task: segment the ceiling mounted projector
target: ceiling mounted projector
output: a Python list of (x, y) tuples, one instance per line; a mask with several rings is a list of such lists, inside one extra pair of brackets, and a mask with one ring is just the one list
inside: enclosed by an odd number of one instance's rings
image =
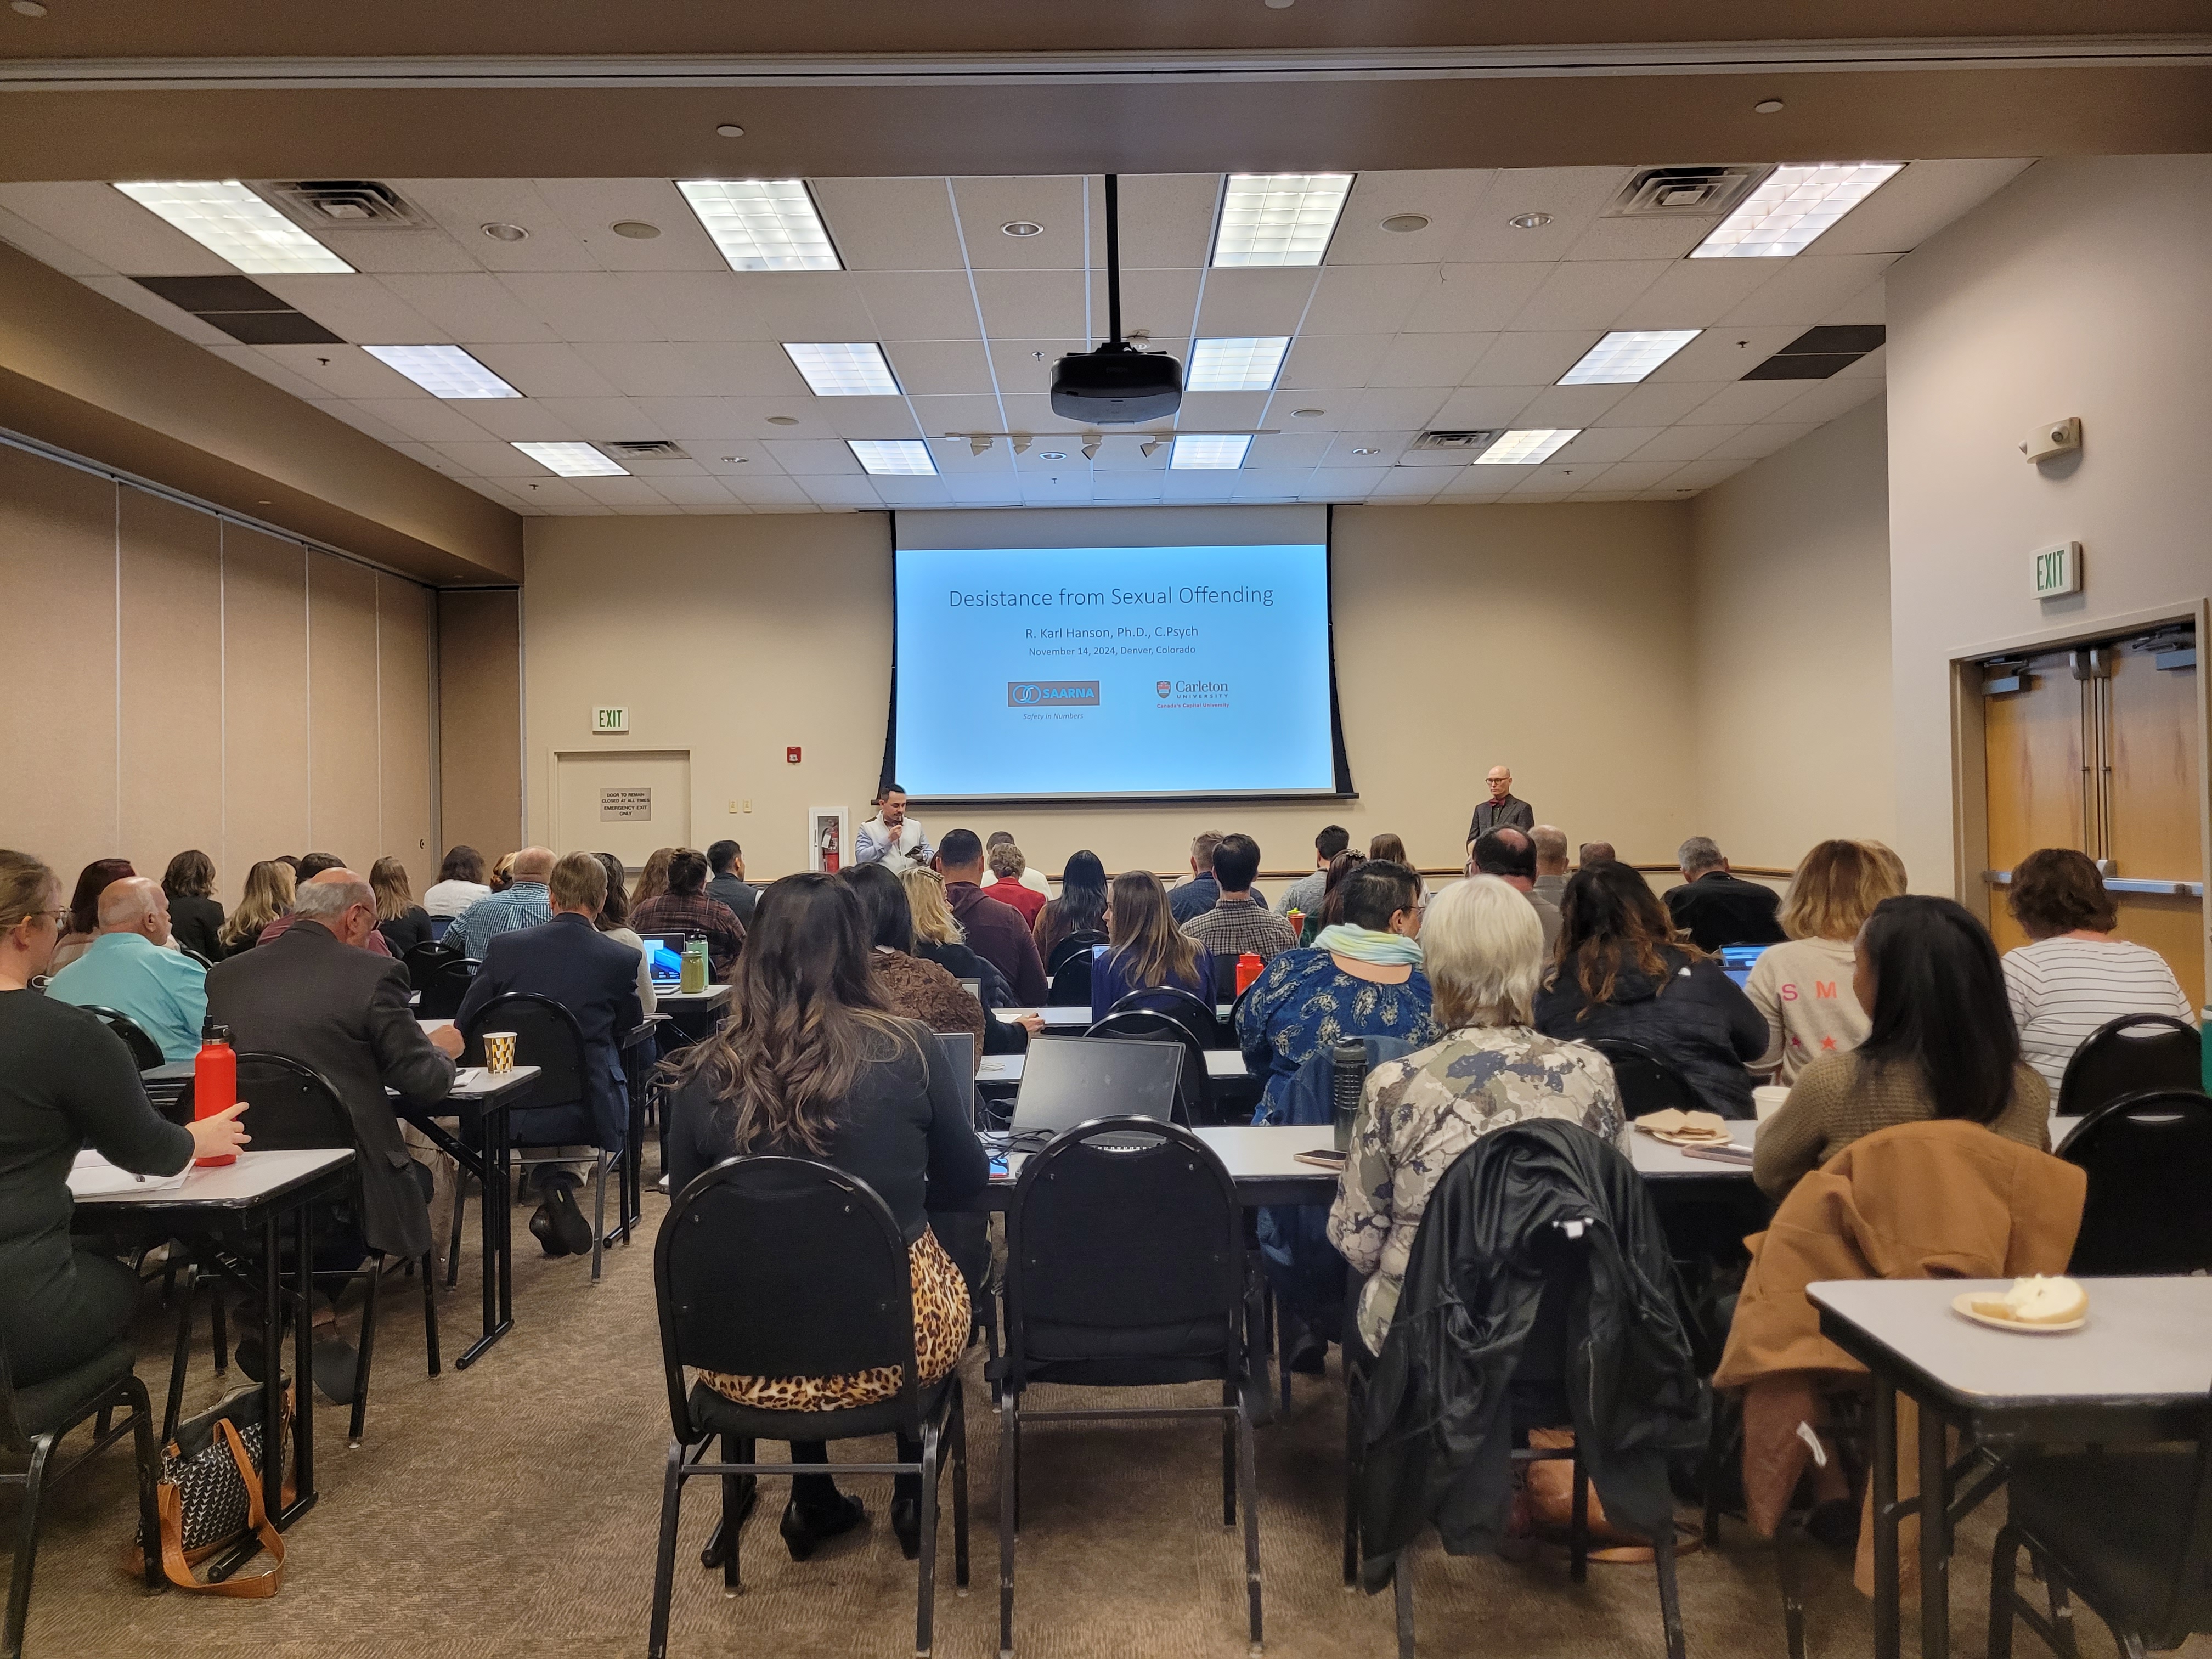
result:
[(1105, 175), (1104, 185), (1110, 340), (1092, 352), (1067, 354), (1055, 362), (1051, 387), (1051, 406), (1057, 415), (1091, 424), (1133, 423), (1176, 413), (1182, 393), (1182, 368), (1170, 354), (1143, 351), (1123, 339), (1121, 313), (1117, 175)]

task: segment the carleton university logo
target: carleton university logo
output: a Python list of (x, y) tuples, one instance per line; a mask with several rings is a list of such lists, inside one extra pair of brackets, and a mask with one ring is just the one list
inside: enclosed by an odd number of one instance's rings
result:
[(1164, 699), (1170, 695), (1172, 689), (1171, 683), (1167, 680), (1156, 681), (1156, 694)]

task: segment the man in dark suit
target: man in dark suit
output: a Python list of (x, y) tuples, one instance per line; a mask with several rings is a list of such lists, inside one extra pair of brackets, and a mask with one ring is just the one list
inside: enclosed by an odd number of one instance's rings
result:
[(1496, 765), (1488, 771), (1486, 781), (1489, 795), (1474, 809), (1467, 838), (1469, 845), (1492, 830), (1514, 827), (1526, 832), (1534, 827), (1533, 806), (1512, 794), (1510, 769)]
[[(623, 1146), (628, 1122), (626, 1082), (620, 1061), (620, 1043), (644, 1019), (636, 987), (638, 952), (598, 930), (594, 921), (606, 897), (606, 872), (594, 854), (575, 851), (557, 860), (549, 883), (551, 919), (544, 924), (495, 936), (459, 1009), (457, 1025), (469, 1030), (481, 1011), (496, 997), (517, 992), (549, 997), (574, 1016), (584, 1040), (587, 1094), (583, 1101), (539, 1101), (511, 1115), (516, 1146), (593, 1146), (611, 1151)], [(550, 1254), (582, 1253), (591, 1248), (590, 1229), (574, 1200), (574, 1173), (556, 1170), (542, 1180), (547, 1197), (530, 1224)]]
[(1780, 896), (1764, 885), (1735, 878), (1716, 843), (1710, 837), (1692, 836), (1680, 846), (1677, 857), (1685, 881), (1662, 896), (1676, 927), (1687, 933), (1698, 948), (1711, 952), (1732, 945), (1767, 945), (1783, 942), (1786, 936), (1778, 920)]

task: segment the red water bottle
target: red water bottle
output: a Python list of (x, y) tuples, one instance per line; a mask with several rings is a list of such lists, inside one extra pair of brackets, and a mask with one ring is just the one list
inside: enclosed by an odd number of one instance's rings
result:
[(1249, 951), (1240, 954), (1237, 962), (1236, 981), (1237, 994), (1241, 996), (1253, 983), (1262, 971), (1263, 964), (1258, 955)]
[[(214, 1116), (233, 1107), (237, 1102), (237, 1056), (230, 1041), (229, 1028), (209, 1022), (204, 1030), (203, 1044), (194, 1057), (194, 1114), (196, 1120)], [(228, 1165), (237, 1161), (235, 1152), (196, 1158), (196, 1165), (202, 1167)]]

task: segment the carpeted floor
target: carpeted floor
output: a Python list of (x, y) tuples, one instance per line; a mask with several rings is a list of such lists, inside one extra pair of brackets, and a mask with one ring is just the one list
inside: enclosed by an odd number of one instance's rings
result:
[[(519, 1224), (515, 1329), (471, 1371), (426, 1377), (416, 1298), (387, 1293), (365, 1444), (347, 1452), (343, 1408), (319, 1406), (319, 1505), (289, 1532), (289, 1578), (265, 1602), (142, 1592), (118, 1565), (135, 1522), (126, 1443), (54, 1492), (47, 1509), (27, 1646), (33, 1656), (185, 1655), (343, 1659), (526, 1654), (536, 1659), (644, 1652), (667, 1419), (652, 1294), (650, 1238), (665, 1204), (649, 1192), (644, 1238), (612, 1252), (596, 1288), (583, 1260), (544, 1261)], [(1018, 1565), (1017, 1649), (1030, 1659), (1216, 1659), (1245, 1650), (1242, 1534), (1220, 1525), (1218, 1437), (1210, 1426), (1042, 1425), (1024, 1432), (1024, 1524)], [(744, 1532), (744, 1593), (732, 1600), (698, 1561), (717, 1498), (707, 1482), (688, 1494), (677, 1573), (671, 1652), (896, 1656), (911, 1654), (915, 1578), (887, 1526), (888, 1479), (853, 1482), (871, 1504), (872, 1525), (798, 1565), (774, 1533), (781, 1494), (769, 1492)], [(1334, 1377), (1298, 1379), (1290, 1419), (1258, 1434), (1267, 1650), (1284, 1658), (1393, 1653), (1391, 1599), (1347, 1593), (1339, 1581), (1342, 1405)], [(1664, 1652), (1650, 1568), (1593, 1565), (1587, 1585), (1572, 1585), (1563, 1560), (1449, 1559), (1430, 1538), (1414, 1567), (1420, 1653), (1581, 1659)], [(1784, 1659), (1779, 1600), (1771, 1550), (1736, 1524), (1718, 1553), (1686, 1555), (1680, 1570), (1689, 1655)], [(952, 1587), (949, 1483), (940, 1560), (936, 1652), (979, 1659), (996, 1652), (996, 1431), (975, 1360), (969, 1368), (974, 1577), (965, 1597)], [(1812, 1659), (1868, 1653), (1871, 1626), (1843, 1555), (1808, 1548)], [(1983, 1652), (1991, 1519), (1970, 1521), (1954, 1567), (1954, 1651)], [(448, 1366), (475, 1331), (477, 1292), (473, 1254), (440, 1304)], [(174, 1326), (149, 1305), (139, 1369), (159, 1401)], [(202, 1319), (187, 1409), (219, 1397)], [(2095, 1659), (2113, 1652), (2101, 1626), (2083, 1619), (2084, 1650)], [(2044, 1659), (2032, 1634), (2019, 1651)]]

